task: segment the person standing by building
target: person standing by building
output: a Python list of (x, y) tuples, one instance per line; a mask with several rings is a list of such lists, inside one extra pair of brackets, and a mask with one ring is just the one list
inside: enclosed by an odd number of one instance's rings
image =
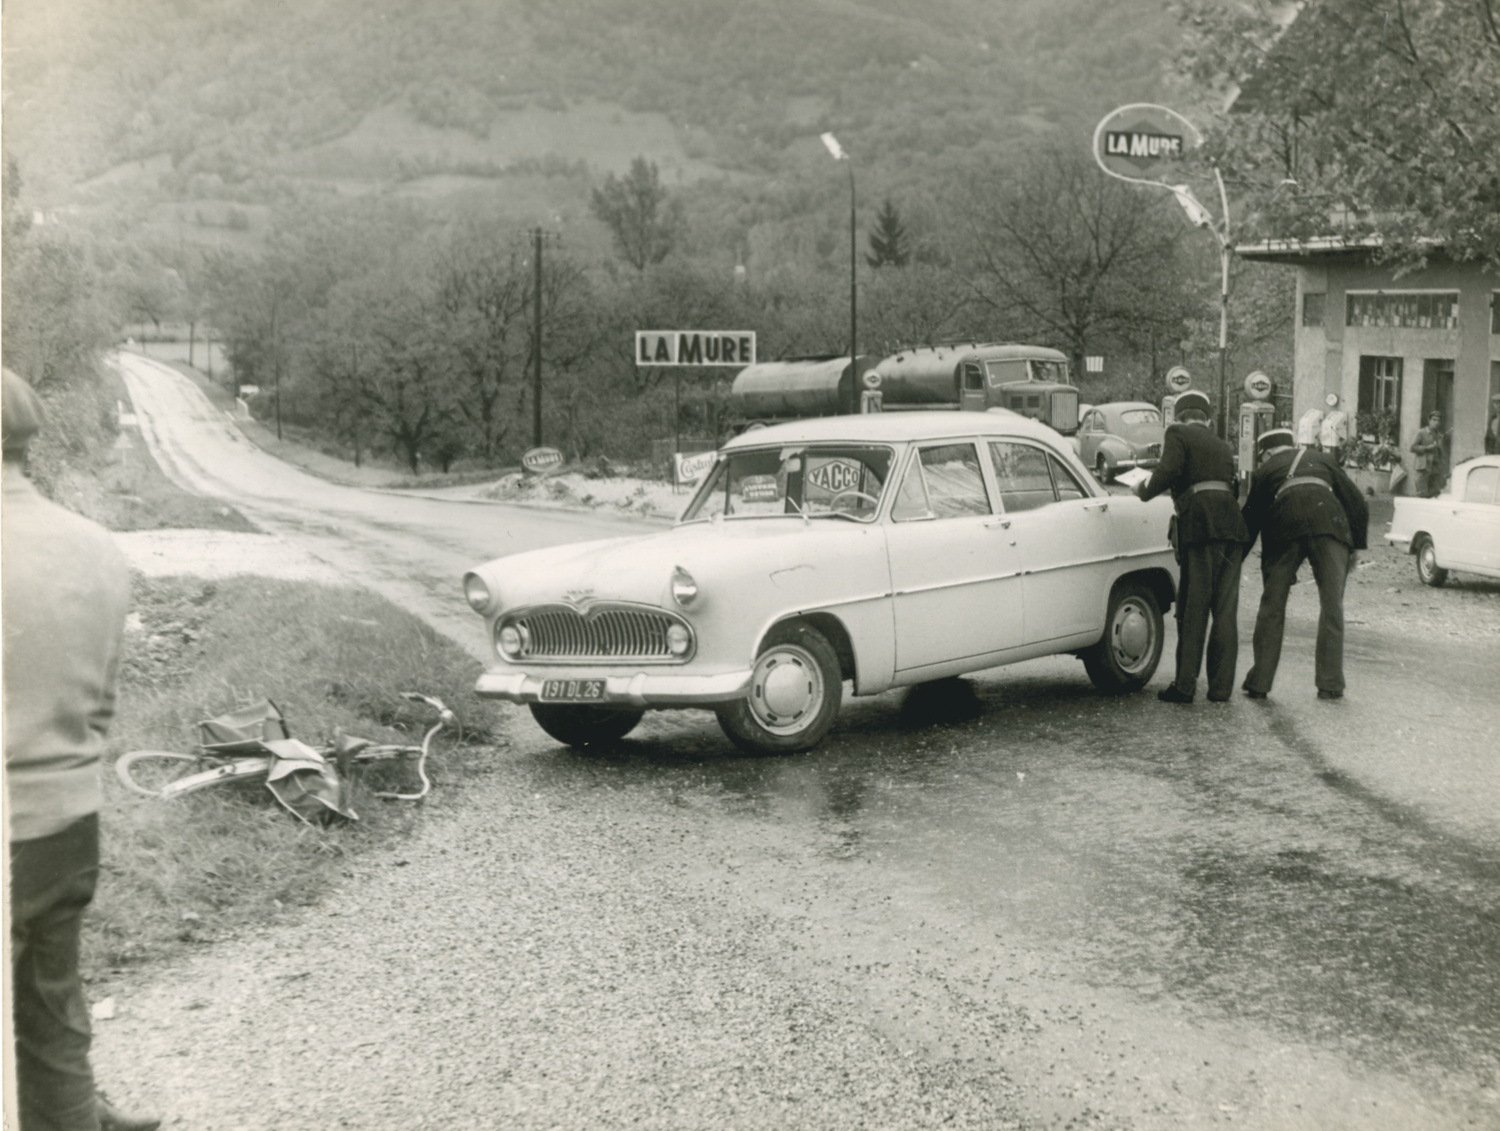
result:
[(1170, 489), (1176, 508), (1174, 544), (1181, 572), (1176, 608), (1178, 635), (1174, 683), (1157, 694), (1162, 701), (1189, 705), (1194, 700), (1198, 675), (1207, 648), (1208, 699), (1218, 702), (1229, 700), (1233, 692), (1238, 647), (1237, 612), (1243, 548), (1248, 536), (1232, 485), (1235, 479), (1234, 454), (1228, 443), (1214, 435), (1209, 424), (1209, 398), (1193, 389), (1179, 395), (1173, 407), (1177, 422), (1165, 431), (1161, 458), (1150, 478), (1138, 486), (1137, 495), (1146, 501)]
[(1414, 490), (1419, 497), (1430, 498), (1438, 494), (1445, 478), (1444, 439), (1441, 427), (1441, 414), (1434, 410), (1428, 416), (1426, 426), (1419, 430), (1410, 448), (1414, 456), (1415, 483)]
[(44, 498), (24, 475), (27, 447), (42, 422), (41, 403), (29, 385), (5, 368), (0, 418), (3, 435), (3, 611), (5, 785), (9, 820), (11, 996), (20, 1131), (151, 1131), (160, 1121), (122, 1116), (97, 1093), (89, 1058), (92, 1030), (79, 972), (80, 928), (99, 875), (100, 760), (112, 715), (130, 583), (124, 559), (106, 530)]
[(1260, 537), (1263, 589), (1253, 636), (1253, 664), (1242, 687), (1253, 700), (1268, 697), (1279, 665), (1284, 633), (1286, 603), (1300, 565), (1309, 560), (1319, 595), (1320, 609), (1315, 648), (1315, 682), (1319, 699), (1341, 699), (1346, 688), (1343, 666), (1344, 623), (1343, 602), (1346, 580), (1355, 567), (1358, 551), (1367, 548), (1368, 506), (1357, 486), (1327, 453), (1298, 448), (1289, 428), (1266, 431), (1257, 441), (1258, 462), (1242, 514), (1252, 543)]
[(1484, 450), (1486, 454), (1500, 454), (1500, 392), (1491, 397), (1484, 444)]

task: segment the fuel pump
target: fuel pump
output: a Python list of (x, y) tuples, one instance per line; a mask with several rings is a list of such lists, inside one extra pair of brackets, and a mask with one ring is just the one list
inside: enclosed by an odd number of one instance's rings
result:
[[(1261, 371), (1254, 371), (1246, 377), (1244, 384), (1245, 393), (1251, 399), (1241, 404), (1239, 411), (1238, 444), (1238, 464), (1242, 487), (1246, 485), (1256, 466), (1256, 451), (1258, 437), (1274, 425), (1274, 407), (1270, 400), (1272, 389), (1271, 379)], [(1242, 489), (1241, 498), (1246, 493)]]

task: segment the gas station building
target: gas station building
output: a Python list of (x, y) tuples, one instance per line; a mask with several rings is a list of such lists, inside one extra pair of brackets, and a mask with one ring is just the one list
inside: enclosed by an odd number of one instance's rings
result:
[(1390, 267), (1377, 264), (1374, 243), (1331, 238), (1305, 241), (1273, 240), (1236, 248), (1242, 259), (1293, 266), (1297, 277), (1292, 419), (1301, 421), (1311, 413), (1341, 411), (1347, 415), (1349, 440), (1370, 432), (1372, 421), (1384, 415), (1394, 426), (1394, 441), (1404, 458), (1419, 428), (1433, 409), (1442, 414), (1444, 431), (1451, 430), (1451, 459), (1453, 464), (1482, 453), (1491, 397), (1500, 394), (1500, 278), (1477, 262), (1454, 263), (1435, 248), (1426, 267), (1397, 277)]

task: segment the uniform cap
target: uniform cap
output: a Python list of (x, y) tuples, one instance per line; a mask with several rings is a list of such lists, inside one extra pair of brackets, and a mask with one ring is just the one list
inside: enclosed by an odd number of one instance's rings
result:
[(0, 403), (0, 427), (3, 431), (3, 452), (6, 459), (17, 459), (25, 456), (30, 440), (41, 427), (44, 417), (41, 401), (29, 384), (8, 368), (3, 369), (3, 399)]
[(1208, 397), (1205, 393), (1195, 390), (1188, 390), (1179, 395), (1173, 403), (1173, 410), (1174, 414), (1189, 410), (1197, 410), (1207, 414), (1210, 410), (1210, 402)]
[(1257, 438), (1256, 445), (1257, 454), (1262, 456), (1279, 448), (1296, 446), (1296, 438), (1294, 432), (1287, 428), (1276, 428), (1264, 432)]

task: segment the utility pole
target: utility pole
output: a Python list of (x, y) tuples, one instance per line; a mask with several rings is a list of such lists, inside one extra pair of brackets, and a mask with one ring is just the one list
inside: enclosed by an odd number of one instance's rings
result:
[(534, 316), (533, 341), (533, 447), (542, 446), (542, 387), (541, 374), (542, 352), (542, 253), (544, 233), (539, 227), (532, 230), (534, 249), (534, 273), (533, 304)]

